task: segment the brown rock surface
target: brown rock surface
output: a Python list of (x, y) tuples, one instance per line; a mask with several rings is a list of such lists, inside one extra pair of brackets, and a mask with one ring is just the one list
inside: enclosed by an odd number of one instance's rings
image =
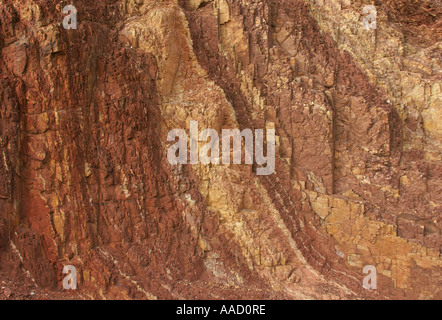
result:
[[(0, 0), (0, 269), (0, 279), (26, 279), (39, 298), (47, 288), (55, 298), (182, 299), (274, 299), (325, 299), (442, 298), (441, 223), (442, 152), (441, 103), (441, 1), (374, 1), (378, 14), (378, 30), (365, 30), (362, 25), (362, 9), (367, 1), (303, 0), (202, 0), (156, 1), (150, 0), (74, 1), (78, 12), (78, 30), (64, 30), (62, 8), (60, 1)], [(198, 121), (201, 129), (275, 128), (277, 137), (276, 173), (258, 177), (255, 165), (170, 165), (167, 160), (167, 133), (174, 128), (189, 128), (190, 121)], [(76, 265), (80, 289), (74, 295), (61, 292), (63, 265)], [(378, 291), (362, 289), (363, 266), (374, 265), (378, 271)]]

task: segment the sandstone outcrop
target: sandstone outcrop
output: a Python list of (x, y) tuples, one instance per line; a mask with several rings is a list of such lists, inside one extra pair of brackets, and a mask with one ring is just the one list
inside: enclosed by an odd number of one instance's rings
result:
[[(78, 12), (78, 29), (64, 30), (62, 8), (59, 1), (0, 0), (0, 44), (0, 268), (12, 277), (25, 276), (40, 287), (60, 288), (63, 265), (75, 265), (79, 273), (79, 298), (157, 299), (242, 299), (376, 299), (395, 298), (442, 299), (441, 221), (442, 149), (441, 3), (437, 0), (373, 1), (378, 14), (377, 30), (367, 30), (362, 26), (364, 1), (336, 0), (211, 0), (155, 0), (74, 1)], [(276, 129), (276, 172), (269, 176), (256, 176), (256, 165), (170, 165), (167, 160), (167, 133), (176, 127), (188, 130), (190, 121), (198, 121), (201, 128), (228, 129)], [(377, 266), (378, 290), (368, 291), (361, 286), (364, 265)]]

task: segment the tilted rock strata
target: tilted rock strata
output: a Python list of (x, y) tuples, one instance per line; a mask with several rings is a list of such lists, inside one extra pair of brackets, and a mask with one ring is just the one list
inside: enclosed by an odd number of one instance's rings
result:
[[(2, 157), (0, 168), (0, 265), (9, 271), (20, 265), (39, 286), (60, 286), (62, 265), (73, 264), (79, 269), (81, 297), (157, 299), (180, 298), (403, 298), (440, 298), (441, 277), (440, 194), (440, 63), (434, 54), (440, 46), (439, 26), (431, 21), (416, 21), (427, 40), (417, 44), (404, 35), (416, 28), (398, 6), (389, 17), (386, 5), (378, 6), (379, 28), (376, 36), (362, 27), (362, 4), (351, 1), (251, 1), (216, 0), (212, 1), (77, 1), (79, 29), (63, 30), (61, 5), (55, 1), (1, 1), (1, 106), (0, 121)], [(174, 128), (188, 128), (190, 121), (198, 121), (201, 128), (277, 129), (277, 173), (267, 177), (257, 177), (255, 165), (194, 165), (172, 166), (167, 162), (167, 133)], [(380, 273), (377, 292), (362, 290), (363, 266), (374, 264)]]

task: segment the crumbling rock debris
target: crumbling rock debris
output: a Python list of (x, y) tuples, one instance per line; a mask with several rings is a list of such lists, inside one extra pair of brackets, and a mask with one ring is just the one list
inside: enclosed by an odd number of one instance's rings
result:
[[(441, 183), (442, 99), (440, 1), (374, 1), (378, 15), (378, 30), (366, 30), (362, 25), (364, 1), (315, 0), (271, 0), (155, 1), (151, 0), (77, 1), (78, 29), (65, 31), (60, 1), (0, 0), (0, 275), (25, 280), (60, 297), (63, 265), (74, 265), (78, 271), (78, 298), (161, 299), (276, 299), (325, 299), (442, 298), (441, 251)], [(167, 133), (174, 128), (188, 129), (189, 121), (198, 121), (202, 127), (221, 129), (276, 129), (277, 139), (276, 174), (257, 177), (253, 165), (195, 165), (171, 166), (167, 161)], [(378, 269), (378, 289), (370, 292), (362, 288), (363, 268), (370, 264)]]

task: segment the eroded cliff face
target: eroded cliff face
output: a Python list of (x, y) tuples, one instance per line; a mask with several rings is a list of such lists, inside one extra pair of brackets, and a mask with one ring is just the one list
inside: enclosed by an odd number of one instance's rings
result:
[[(378, 14), (377, 30), (365, 30), (362, 25), (362, 1), (241, 0), (119, 1), (76, 1), (78, 30), (65, 30), (61, 25), (63, 4), (58, 1), (1, 1), (0, 5), (1, 89), (0, 130), (0, 267), (12, 277), (26, 276), (41, 287), (60, 287), (63, 265), (72, 264), (78, 268), (80, 297), (156, 299), (231, 298), (318, 298), (441, 298), (441, 113), (441, 5), (439, 1), (374, 1)], [(229, 129), (276, 129), (277, 138), (276, 172), (269, 176), (257, 176), (255, 165), (169, 165), (167, 133), (174, 128), (189, 129), (190, 121), (198, 121), (200, 128)], [(362, 289), (363, 267), (371, 264), (378, 269), (377, 291)]]

